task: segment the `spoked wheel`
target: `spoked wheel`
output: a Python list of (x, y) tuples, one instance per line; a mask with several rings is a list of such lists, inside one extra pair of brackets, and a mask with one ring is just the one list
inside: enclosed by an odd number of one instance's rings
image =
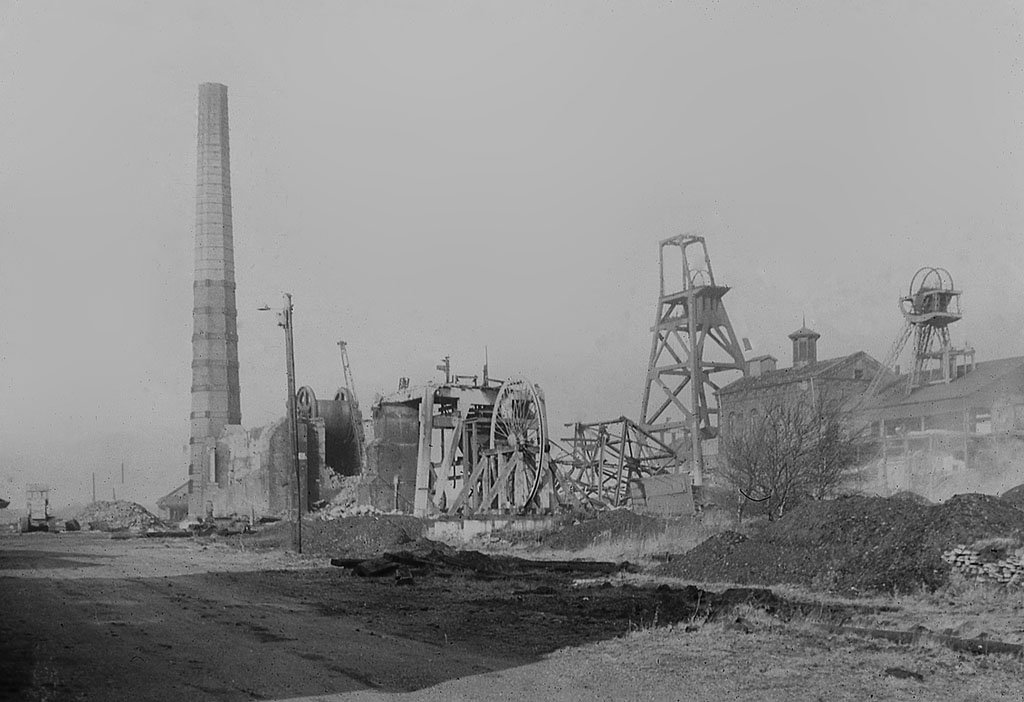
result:
[(317, 402), (314, 391), (308, 386), (303, 386), (296, 392), (295, 405), (297, 415), (304, 418), (314, 418), (318, 416), (318, 411)]
[(490, 433), (490, 447), (500, 452), (510, 461), (518, 451), (520, 461), (508, 477), (504, 490), (509, 506), (520, 511), (525, 510), (536, 495), (543, 481), (543, 472), (547, 467), (546, 447), (547, 441), (546, 415), (543, 400), (535, 385), (523, 378), (507, 380), (499, 390), (493, 410)]

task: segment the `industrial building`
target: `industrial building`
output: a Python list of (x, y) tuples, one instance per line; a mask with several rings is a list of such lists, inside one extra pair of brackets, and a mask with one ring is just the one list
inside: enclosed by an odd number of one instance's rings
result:
[(766, 408), (772, 404), (804, 401), (817, 407), (825, 400), (849, 406), (861, 397), (878, 374), (885, 372), (881, 364), (867, 353), (860, 351), (844, 356), (818, 361), (817, 356), (817, 342), (821, 335), (804, 326), (789, 335), (793, 346), (792, 367), (779, 368), (774, 356), (760, 356), (747, 360), (747, 375), (720, 389), (718, 393), (722, 422), (721, 432), (723, 439), (765, 413)]
[[(947, 270), (923, 267), (912, 280), (908, 293), (899, 302), (906, 323), (884, 364), (862, 351), (818, 362), (816, 345), (820, 335), (805, 326), (789, 335), (794, 347), (791, 368), (777, 369), (774, 357), (764, 356), (748, 360), (747, 376), (722, 388), (718, 394), (723, 420), (722, 435), (741, 430), (773, 403), (805, 401), (816, 406), (824, 397), (841, 402), (851, 431), (861, 431), (868, 440), (865, 461), (858, 472), (864, 481), (853, 488), (884, 495), (910, 491), (936, 501), (964, 492), (1000, 493), (1024, 481), (1024, 356), (976, 362), (974, 348), (953, 346), (949, 327), (961, 318), (958, 291)], [(910, 367), (903, 373), (896, 363), (905, 345), (913, 339)]]

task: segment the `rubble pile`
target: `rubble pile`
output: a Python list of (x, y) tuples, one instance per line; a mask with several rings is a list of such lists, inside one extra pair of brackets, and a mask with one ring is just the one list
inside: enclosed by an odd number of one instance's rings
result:
[(997, 583), (1007, 585), (1024, 586), (1024, 548), (1014, 553), (1010, 553), (1011, 548), (1015, 545), (1012, 541), (1004, 539), (995, 539), (970, 546), (960, 545), (942, 554), (942, 560), (952, 565), (954, 569), (966, 578), (979, 582)]
[(995, 497), (982, 495), (959, 495), (941, 505), (922, 505), (910, 500), (855, 496), (805, 504), (743, 539), (719, 537), (657, 567), (660, 574), (706, 581), (763, 584), (789, 583), (845, 593), (890, 592), (911, 592), (922, 588), (933, 590), (948, 583), (951, 570), (941, 557), (955, 545), (992, 537), (1024, 538), (1024, 513)]
[(359, 505), (353, 504), (348, 506), (342, 505), (328, 505), (321, 509), (316, 515), (317, 518), (324, 521), (330, 521), (342, 518), (361, 516), (394, 515), (403, 514), (397, 511), (386, 512), (370, 505)]
[(167, 528), (162, 521), (139, 504), (122, 500), (116, 501), (98, 501), (90, 504), (73, 519), (80, 524), (87, 525), (91, 530), (104, 531), (142, 530), (152, 528)]
[(371, 505), (358, 504), (358, 487), (360, 476), (352, 476), (338, 479), (339, 488), (337, 493), (332, 497), (328, 503), (322, 506), (316, 514), (317, 519), (328, 521), (343, 518), (361, 516), (394, 515), (401, 514), (401, 512), (395, 511), (386, 512)]

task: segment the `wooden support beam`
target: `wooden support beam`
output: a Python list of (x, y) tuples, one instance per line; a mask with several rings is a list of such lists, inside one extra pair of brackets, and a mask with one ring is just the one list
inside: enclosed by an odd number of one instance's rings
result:
[(465, 477), (463, 486), (447, 512), (452, 515), (465, 504), (467, 498), (476, 485), (480, 481), (487, 466), (488, 458), (485, 456), (479, 459), (471, 474)]
[(424, 389), (419, 408), (419, 444), (417, 460), (416, 489), (414, 501), (414, 515), (420, 517), (428, 516), (430, 497), (430, 479), (432, 470), (431, 461), (431, 446), (433, 426), (433, 402), (434, 388), (431, 384)]
[(518, 451), (513, 453), (511, 458), (507, 462), (502, 454), (498, 453), (498, 473), (496, 479), (482, 496), (480, 506), (480, 510), (489, 510), (490, 506), (494, 499), (504, 487), (512, 470), (517, 467), (520, 459), (520, 455)]

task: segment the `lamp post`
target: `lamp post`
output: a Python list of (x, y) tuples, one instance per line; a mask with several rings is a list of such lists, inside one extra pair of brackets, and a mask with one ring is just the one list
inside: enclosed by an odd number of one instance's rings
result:
[[(297, 422), (295, 398), (296, 394), (295, 381), (293, 333), (293, 310), (292, 297), (290, 293), (284, 293), (284, 306), (278, 314), (278, 325), (284, 328), (286, 340), (286, 363), (288, 402), (287, 402), (289, 438), (296, 482), (295, 496), (296, 500), (295, 509), (295, 537), (297, 552), (302, 554), (302, 472), (299, 458)], [(258, 309), (265, 311), (270, 309), (267, 305)]]

